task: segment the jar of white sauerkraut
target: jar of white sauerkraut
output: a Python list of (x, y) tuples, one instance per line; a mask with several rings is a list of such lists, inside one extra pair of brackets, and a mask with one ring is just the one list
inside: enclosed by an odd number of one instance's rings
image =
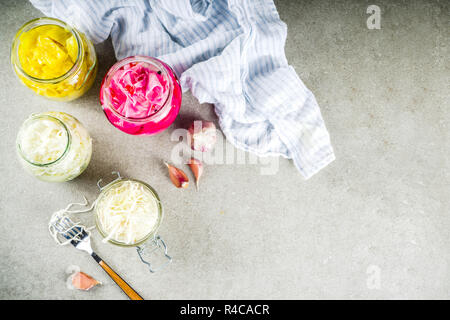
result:
[(86, 168), (89, 164), (92, 152), (92, 140), (88, 132), (78, 120), (69, 114), (62, 112), (51, 111), (37, 114), (33, 114), (25, 120), (20, 129), (17, 138), (17, 151), (20, 160), (23, 166), (27, 171), (41, 180), (53, 182), (61, 182), (71, 180), (80, 175)]
[[(97, 228), (99, 232), (103, 237), (103, 242), (108, 242), (117, 245), (127, 247), (137, 247), (137, 251), (142, 262), (148, 265), (150, 271), (153, 272), (157, 269), (144, 258), (145, 251), (155, 252), (158, 248), (163, 250), (164, 264), (170, 262), (172, 258), (167, 253), (167, 246), (157, 233), (163, 217), (163, 208), (159, 196), (153, 188), (144, 182), (133, 179), (123, 179), (118, 172), (118, 178), (103, 187), (100, 186), (101, 179), (98, 184), (101, 192), (95, 203), (94, 212)], [(152, 249), (147, 251), (149, 244)]]

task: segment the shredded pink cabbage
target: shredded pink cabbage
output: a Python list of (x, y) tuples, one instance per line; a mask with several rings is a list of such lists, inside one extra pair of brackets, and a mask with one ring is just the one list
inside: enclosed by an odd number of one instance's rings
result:
[(161, 73), (155, 70), (148, 64), (144, 62), (132, 62), (122, 67), (113, 74), (111, 78), (109, 87), (105, 88), (105, 92), (109, 99), (114, 109), (123, 116), (130, 118), (144, 118), (150, 116), (160, 110), (166, 101), (169, 91), (169, 84)]

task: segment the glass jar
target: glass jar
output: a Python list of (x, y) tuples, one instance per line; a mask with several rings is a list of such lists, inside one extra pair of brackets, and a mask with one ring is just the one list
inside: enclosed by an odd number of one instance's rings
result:
[(23, 166), (27, 171), (41, 180), (53, 182), (61, 182), (71, 180), (80, 175), (87, 167), (90, 161), (92, 152), (92, 140), (88, 132), (78, 120), (69, 114), (61, 112), (52, 111), (37, 114), (33, 114), (25, 120), (20, 129), (17, 138), (16, 147), (19, 158)]
[(124, 59), (113, 65), (104, 78), (100, 90), (100, 102), (107, 118), (115, 127), (129, 134), (138, 135), (149, 135), (158, 133), (169, 127), (178, 115), (181, 104), (182, 95), (179, 81), (173, 70), (165, 63), (155, 58), (144, 56), (133, 56)]
[(153, 188), (144, 182), (133, 179), (123, 179), (118, 172), (114, 172), (118, 177), (103, 188), (100, 184), (102, 180), (98, 181), (98, 186), (101, 192), (95, 203), (94, 211), (96, 226), (99, 232), (103, 238), (103, 242), (108, 242), (118, 246), (129, 247), (136, 247), (139, 256), (142, 262), (146, 264), (151, 272), (155, 272), (155, 268), (143, 257), (149, 245), (153, 248), (150, 253), (161, 247), (163, 250), (165, 263), (169, 263), (172, 259), (167, 253), (167, 247), (165, 243), (157, 233), (163, 217), (163, 210), (159, 196)]
[(13, 69), (21, 82), (39, 95), (52, 99), (62, 101), (74, 100), (84, 94), (92, 85), (95, 79), (98, 67), (96, 53), (91, 41), (85, 35), (61, 20), (46, 17), (32, 20), (21, 27), (16, 34), (12, 43), (10, 59)]

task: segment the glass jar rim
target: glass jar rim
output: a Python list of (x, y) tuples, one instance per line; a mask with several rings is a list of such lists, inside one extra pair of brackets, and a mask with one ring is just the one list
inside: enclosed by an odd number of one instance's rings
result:
[(106, 193), (112, 187), (117, 184), (129, 181), (136, 182), (142, 185), (148, 189), (156, 199), (158, 208), (158, 219), (153, 228), (148, 234), (141, 239), (135, 242), (136, 243), (129, 244), (112, 239), (108, 239), (107, 241), (115, 245), (126, 247), (133, 247), (138, 246), (143, 243), (156, 234), (162, 221), (163, 217), (163, 209), (160, 198), (154, 188), (142, 181), (135, 179), (128, 179), (120, 178), (112, 182), (105, 186), (106, 187), (101, 188), (101, 192), (96, 201), (94, 208), (95, 221), (96, 227), (102, 237), (106, 238), (108, 235), (103, 229), (98, 217), (97, 210), (97, 206), (101, 199)]
[[(24, 121), (18, 133), (16, 143), (19, 155), (22, 156), (20, 157), (29, 163), (29, 164), (40, 167), (47, 167), (51, 165), (55, 164), (61, 161), (69, 151), (71, 145), (72, 139), (70, 131), (64, 123), (64, 122), (57, 118), (46, 113), (42, 113), (38, 114), (33, 114), (28, 118)], [(30, 160), (24, 154), (20, 143), (24, 128), (28, 125), (33, 121), (39, 120), (41, 119), (46, 119), (55, 122), (63, 128), (66, 134), (67, 138), (66, 146), (63, 152), (57, 159), (47, 163), (37, 163)]]
[[(54, 84), (63, 81), (76, 72), (80, 65), (80, 60), (82, 60), (82, 53), (84, 49), (83, 43), (77, 30), (65, 22), (56, 18), (46, 17), (41, 17), (29, 21), (19, 28), (13, 40), (10, 52), (10, 58), (13, 65), (17, 68), (21, 75), (32, 81), (47, 84)], [(65, 73), (55, 78), (43, 79), (32, 76), (25, 72), (22, 67), (18, 55), (21, 35), (33, 29), (45, 25), (55, 25), (63, 28), (71, 32), (71, 34), (76, 38), (78, 52), (77, 53), (77, 59), (71, 68)]]
[[(103, 80), (101, 84), (100, 91), (100, 101), (101, 105), (107, 104), (110, 110), (119, 118), (126, 121), (139, 123), (142, 122), (147, 122), (152, 120), (161, 114), (163, 110), (170, 106), (170, 101), (172, 100), (174, 83), (167, 71), (165, 63), (158, 59), (153, 57), (142, 55), (134, 55), (123, 59), (115, 63), (108, 71)], [(169, 92), (162, 106), (159, 110), (152, 114), (148, 116), (140, 118), (128, 117), (124, 116), (113, 107), (108, 99), (103, 92), (105, 88), (106, 84), (108, 84), (111, 79), (112, 75), (120, 68), (127, 64), (133, 63), (134, 62), (143, 62), (148, 63), (158, 68), (158, 72), (160, 70), (164, 77), (164, 79), (170, 82), (169, 88)], [(103, 101), (106, 99), (108, 101)]]

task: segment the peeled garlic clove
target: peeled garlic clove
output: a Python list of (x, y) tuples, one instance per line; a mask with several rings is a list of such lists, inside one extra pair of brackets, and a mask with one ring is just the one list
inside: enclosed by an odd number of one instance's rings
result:
[(195, 177), (197, 190), (199, 190), (199, 182), (200, 178), (203, 173), (203, 165), (201, 161), (194, 158), (191, 158), (189, 163), (188, 164)]
[(100, 282), (83, 272), (76, 272), (71, 276), (72, 280), (72, 286), (77, 289), (86, 291), (99, 284), (100, 284)]
[(175, 167), (167, 163), (164, 164), (168, 167), (168, 169), (170, 178), (173, 184), (178, 188), (187, 188), (189, 183), (189, 180), (187, 176), (182, 170)]
[(191, 125), (188, 130), (190, 140), (191, 144), (191, 149), (199, 151), (204, 152), (212, 150), (216, 142), (217, 137), (216, 134), (216, 127), (213, 122), (199, 120), (195, 120)]

